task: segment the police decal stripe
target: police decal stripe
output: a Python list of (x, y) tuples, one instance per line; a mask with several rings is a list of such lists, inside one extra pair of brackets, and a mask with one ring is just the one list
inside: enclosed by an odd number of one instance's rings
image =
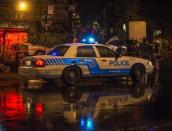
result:
[(47, 65), (51, 65), (52, 64), (50, 60), (49, 59), (45, 59)]
[(51, 62), (48, 58), (47, 60), (49, 64), (50, 66), (51, 64)]
[(55, 63), (54, 64), (52, 59), (48, 59), (51, 61), (51, 65), (54, 65)]
[(59, 63), (58, 61), (55, 57), (54, 60), (57, 66)]
[(59, 58), (58, 61), (61, 65), (62, 63)]
[(49, 65), (64, 65), (64, 63), (62, 59), (56, 58), (47, 58), (49, 59), (45, 59), (46, 64)]
[(48, 59), (51, 61), (51, 65), (55, 65), (56, 64), (53, 59)]
[(55, 58), (56, 62), (57, 60), (56, 64), (58, 65), (62, 64), (59, 62), (59, 59)]
[(49, 65), (49, 63), (47, 59), (45, 59), (46, 64)]
[(51, 61), (53, 62), (53, 65), (56, 65), (56, 63), (54, 59), (52, 57)]
[(59, 59), (63, 65), (64, 65), (64, 63), (62, 59)]

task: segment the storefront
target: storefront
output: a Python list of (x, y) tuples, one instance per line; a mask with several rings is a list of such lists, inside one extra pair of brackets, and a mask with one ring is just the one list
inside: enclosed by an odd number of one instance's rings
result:
[(28, 38), (28, 34), (25, 30), (18, 28), (0, 28), (0, 59), (4, 61), (15, 61), (16, 57), (16, 52), (13, 48), (13, 45), (16, 43), (20, 43), (27, 42)]

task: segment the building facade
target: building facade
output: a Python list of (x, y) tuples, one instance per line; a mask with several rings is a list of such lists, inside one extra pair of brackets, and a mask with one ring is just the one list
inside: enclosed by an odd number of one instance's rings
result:
[[(63, 36), (63, 40), (65, 36), (66, 35), (73, 31), (72, 30), (71, 23), (70, 14), (76, 10), (76, 1), (74, 0), (21, 0), (0, 0), (0, 28), (19, 28), (26, 29), (28, 32), (30, 37), (28, 38), (32, 41), (30, 42), (42, 43), (46, 43), (50, 42), (47, 40), (52, 40), (57, 41), (59, 40), (53, 40), (58, 37), (55, 35), (55, 38), (49, 38), (49, 33), (51, 33), (50, 37), (54, 36), (52, 34), (58, 35), (59, 38), (59, 36)], [(36, 41), (39, 40), (41, 41)]]
[[(47, 26), (48, 30), (51, 32), (59, 33), (63, 33), (65, 32), (61, 30), (65, 30), (67, 28), (69, 21), (68, 22), (69, 14), (71, 10), (75, 10), (75, 2), (70, 0), (24, 0), (21, 2), (27, 2), (24, 4), (26, 4), (23, 10), (20, 10), (20, 5), (19, 5), (21, 1), (7, 0), (1, 0), (0, 3), (0, 26), (8, 27), (14, 26), (16, 27), (17, 26), (25, 28), (34, 28), (30, 26), (34, 26), (37, 27), (36, 31), (40, 31), (46, 28), (45, 26)], [(61, 26), (67, 26), (65, 27), (59, 27)], [(65, 29), (60, 29), (60, 28), (64, 28)]]

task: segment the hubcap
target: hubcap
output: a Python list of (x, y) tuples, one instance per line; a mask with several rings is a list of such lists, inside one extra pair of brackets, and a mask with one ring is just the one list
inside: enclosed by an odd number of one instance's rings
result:
[(77, 76), (75, 72), (73, 71), (72, 70), (69, 74), (69, 79), (71, 80), (75, 80)]
[(140, 77), (142, 73), (141, 72), (138, 68), (135, 72), (136, 74), (136, 76)]
[(142, 67), (136, 67), (135, 70), (135, 74), (137, 78), (137, 79), (141, 79), (143, 75), (141, 68)]

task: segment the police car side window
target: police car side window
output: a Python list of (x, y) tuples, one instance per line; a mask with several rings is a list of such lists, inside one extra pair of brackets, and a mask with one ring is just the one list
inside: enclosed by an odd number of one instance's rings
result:
[(68, 46), (58, 46), (56, 47), (49, 52), (48, 55), (60, 56), (64, 56), (64, 55), (68, 49), (70, 47)]
[(77, 57), (96, 57), (95, 51), (94, 50), (92, 46), (79, 46), (77, 49)]
[(114, 52), (108, 48), (103, 46), (96, 46), (96, 47), (98, 50), (101, 57), (115, 57), (116, 56)]

